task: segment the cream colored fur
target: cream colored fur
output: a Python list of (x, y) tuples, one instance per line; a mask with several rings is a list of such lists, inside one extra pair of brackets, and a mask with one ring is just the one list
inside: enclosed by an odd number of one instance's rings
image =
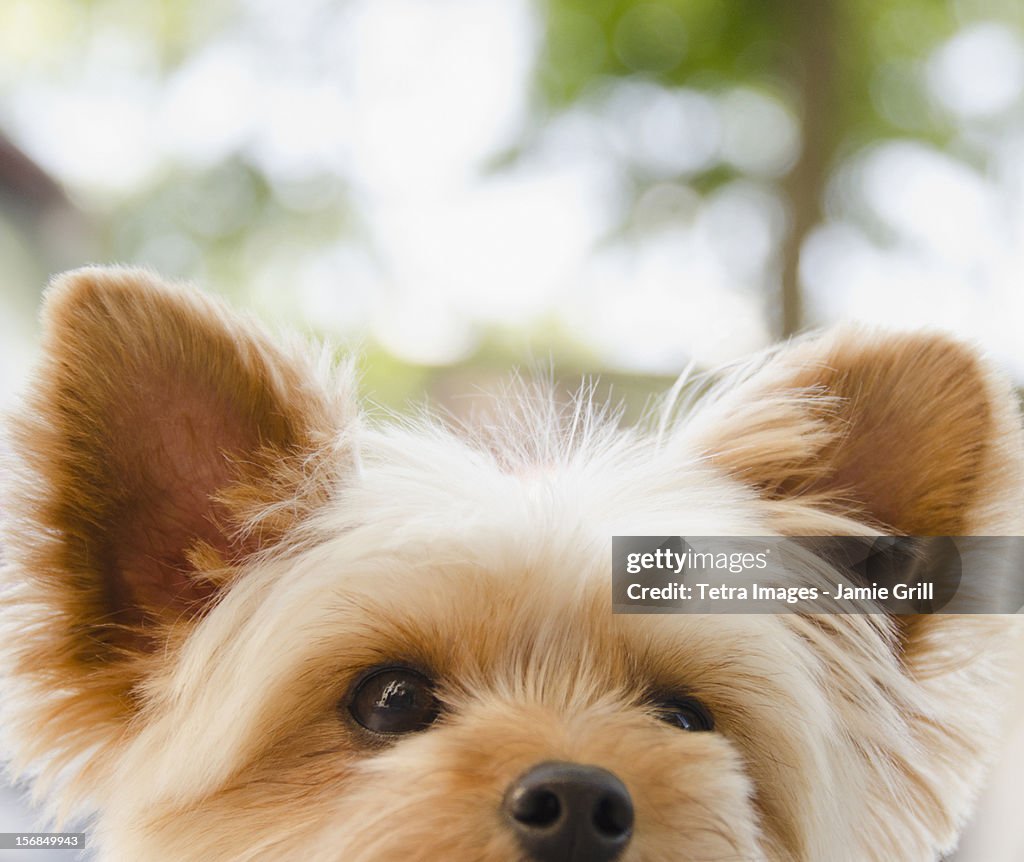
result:
[[(612, 534), (793, 535), (844, 533), (1019, 534), (1024, 520), (1021, 425), (1009, 386), (973, 350), (941, 335), (842, 329), (789, 345), (736, 370), (695, 406), (667, 403), (649, 425), (626, 430), (584, 399), (565, 408), (543, 387), (512, 394), (485, 427), (453, 429), (432, 418), (375, 424), (360, 416), (349, 371), (295, 347), (279, 348), (262, 330), (209, 299), (136, 270), (90, 269), (59, 278), (47, 296), (45, 353), (24, 405), (11, 421), (12, 452), (5, 488), (3, 624), (4, 718), (15, 771), (34, 778), (39, 799), (61, 815), (92, 813), (102, 862), (169, 862), (302, 859), (311, 862), (520, 862), (522, 857), (498, 810), (507, 785), (534, 764), (555, 759), (597, 764), (617, 774), (634, 796), (637, 829), (622, 862), (762, 861), (767, 862), (932, 862), (955, 845), (992, 751), (1011, 620), (1002, 617), (764, 616), (612, 616), (607, 598)], [(383, 746), (353, 727), (338, 706), (360, 672), (394, 660), (428, 668), (440, 679), (443, 716), (432, 728)], [(717, 717), (714, 733), (683, 733), (654, 718), (649, 693), (678, 688), (698, 695)]]

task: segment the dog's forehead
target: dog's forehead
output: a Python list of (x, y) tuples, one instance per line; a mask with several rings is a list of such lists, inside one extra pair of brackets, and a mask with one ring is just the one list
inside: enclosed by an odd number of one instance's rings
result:
[(765, 531), (755, 496), (679, 448), (615, 444), (615, 438), (550, 457), (524, 458), (517, 462), (437, 429), (415, 435), (392, 429), (367, 436), (357, 477), (317, 517), (315, 546), (299, 556), (276, 563), (271, 586), (276, 598), (260, 612), (295, 604), (294, 619), (309, 618), (311, 604), (317, 606), (324, 630), (362, 631), (365, 642), (391, 643), (391, 653), (400, 653), (402, 642), (423, 641), (422, 655), (450, 642), (523, 645), (538, 639), (561, 639), (566, 646), (603, 639), (607, 648), (628, 635), (629, 626), (609, 626), (612, 536), (636, 534), (738, 534)]
[[(711, 466), (705, 454), (683, 434), (667, 442), (610, 427), (586, 439), (574, 440), (571, 432), (544, 446), (525, 432), (498, 434), (498, 442), (469, 438), (429, 424), (416, 431), (404, 428), (381, 428), (366, 434), (360, 442), (360, 466), (353, 481), (320, 516), (319, 524), (328, 536), (351, 525), (388, 522), (390, 529), (423, 539), (442, 534), (472, 553), (477, 535), (505, 535), (517, 543), (542, 540), (556, 543), (582, 535), (688, 533), (692, 535), (742, 534), (763, 526), (764, 512), (753, 492)], [(540, 438), (557, 433), (551, 429), (534, 428)]]
[[(281, 652), (327, 669), (405, 661), (438, 669), (508, 669), (508, 659), (558, 654), (566, 666), (601, 665), (614, 676), (645, 653), (667, 654), (688, 640), (679, 633), (701, 629), (700, 621), (679, 619), (638, 626), (611, 613), (612, 535), (648, 532), (728, 533), (757, 527), (753, 514), (744, 520), (744, 506), (731, 487), (697, 465), (669, 478), (657, 469), (616, 475), (613, 482), (588, 470), (586, 464), (552, 464), (542, 471), (509, 473), (485, 459), (435, 448), (433, 457), (369, 460), (355, 485), (319, 516), (317, 543), (303, 552), (274, 561), (239, 584), (214, 613), (224, 617), (233, 613), (239, 629), (236, 643), (245, 644), (247, 631), (278, 644)], [(661, 629), (672, 649), (655, 647)], [(699, 634), (694, 638), (712, 644), (718, 637)], [(231, 629), (219, 619), (214, 631)]]

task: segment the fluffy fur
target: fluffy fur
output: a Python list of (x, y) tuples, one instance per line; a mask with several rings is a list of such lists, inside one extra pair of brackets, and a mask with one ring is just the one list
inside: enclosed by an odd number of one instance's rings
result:
[[(46, 295), (44, 355), (23, 406), (12, 419), (6, 476), (2, 602), (5, 727), (15, 762), (58, 816), (92, 814), (102, 862), (305, 859), (311, 862), (518, 862), (524, 858), (499, 811), (508, 784), (537, 762), (556, 760), (600, 765), (618, 775), (633, 795), (637, 827), (622, 862), (934, 860), (954, 845), (989, 757), (1011, 621), (1003, 617), (761, 616), (613, 616), (607, 601), (612, 534), (797, 535), (883, 531), (911, 534), (1019, 534), (1024, 516), (1024, 452), (1013, 392), (974, 350), (939, 334), (891, 334), (848, 328), (794, 343), (735, 371), (695, 406), (668, 401), (648, 425), (627, 429), (582, 398), (566, 409), (543, 387), (522, 390), (482, 427), (453, 428), (431, 418), (377, 425), (360, 417), (350, 369), (299, 347), (278, 347), (260, 328), (208, 298), (134, 269), (86, 269), (59, 278)], [(338, 706), (365, 669), (396, 661), (429, 670), (439, 681), (443, 715), (431, 729), (384, 744), (354, 724)], [(685, 733), (656, 719), (651, 692), (682, 690), (702, 698), (717, 718), (715, 733)]]

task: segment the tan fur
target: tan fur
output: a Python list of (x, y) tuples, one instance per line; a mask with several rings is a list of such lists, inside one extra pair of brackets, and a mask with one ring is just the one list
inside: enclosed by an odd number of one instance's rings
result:
[[(47, 775), (91, 745), (102, 745), (130, 711), (136, 688), (158, 663), (150, 644), (164, 640), (180, 617), (198, 613), (224, 576), (224, 557), (243, 552), (253, 529), (261, 548), (287, 532), (286, 516), (298, 517), (320, 491), (307, 489), (301, 474), (312, 456), (334, 455), (333, 472), (348, 470), (352, 458), (345, 453), (343, 412), (321, 392), (306, 359), (287, 357), (256, 328), (198, 294), (161, 284), (142, 272), (82, 270), (57, 281), (50, 290), (45, 317), (44, 357), (25, 408), (11, 424), (12, 444), (19, 460), (10, 466), (23, 480), (13, 484), (5, 551), (21, 562), (22, 581), (8, 599), (15, 609), (31, 602), (33, 622), (46, 636), (22, 638), (13, 651), (15, 672), (63, 742), (55, 749), (48, 744)], [(166, 510), (168, 485), (178, 482), (210, 495), (219, 492), (237, 508), (227, 512), (212, 503), (189, 515), (195, 528), (160, 566), (161, 577), (127, 584), (118, 571), (140, 561), (116, 561), (124, 529), (160, 530), (162, 521), (174, 527), (179, 514)], [(191, 475), (160, 474), (161, 442), (178, 446)], [(206, 569), (189, 572), (183, 561), (192, 553), (205, 554)], [(223, 415), (233, 418), (235, 433), (226, 440), (214, 425)], [(250, 525), (245, 519), (247, 509), (260, 511)]]
[[(934, 860), (954, 844), (991, 752), (1009, 621), (1001, 617), (765, 616), (612, 616), (608, 607), (607, 572), (612, 534), (799, 535), (836, 533), (1015, 534), (1022, 530), (1024, 467), (1020, 422), (1008, 385), (972, 350), (940, 334), (885, 334), (851, 327), (795, 343), (737, 372), (690, 411), (667, 406), (658, 430), (622, 429), (583, 398), (566, 413), (546, 390), (517, 395), (483, 427), (453, 431), (432, 420), (376, 427), (358, 419), (350, 370), (275, 345), (261, 329), (202, 296), (138, 271), (90, 269), (58, 279), (47, 296), (45, 354), (24, 406), (14, 418), (2, 601), (6, 726), (19, 770), (29, 770), (54, 812), (96, 812), (101, 860), (242, 860), (522, 862), (499, 805), (508, 783), (536, 763), (560, 759), (600, 765), (621, 777), (637, 806), (636, 834), (622, 862), (713, 860)], [(367, 668), (397, 662), (424, 669), (439, 680), (443, 717), (429, 730), (385, 744), (346, 717), (346, 693)], [(667, 690), (700, 696), (717, 718), (715, 733), (685, 734), (656, 719), (651, 698)]]

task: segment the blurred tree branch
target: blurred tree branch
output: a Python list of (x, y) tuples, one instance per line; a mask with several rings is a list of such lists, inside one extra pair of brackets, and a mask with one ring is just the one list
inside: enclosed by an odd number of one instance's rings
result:
[(0, 135), (0, 193), (14, 205), (38, 211), (71, 206), (60, 186), (41, 168), (20, 149), (4, 136)]

